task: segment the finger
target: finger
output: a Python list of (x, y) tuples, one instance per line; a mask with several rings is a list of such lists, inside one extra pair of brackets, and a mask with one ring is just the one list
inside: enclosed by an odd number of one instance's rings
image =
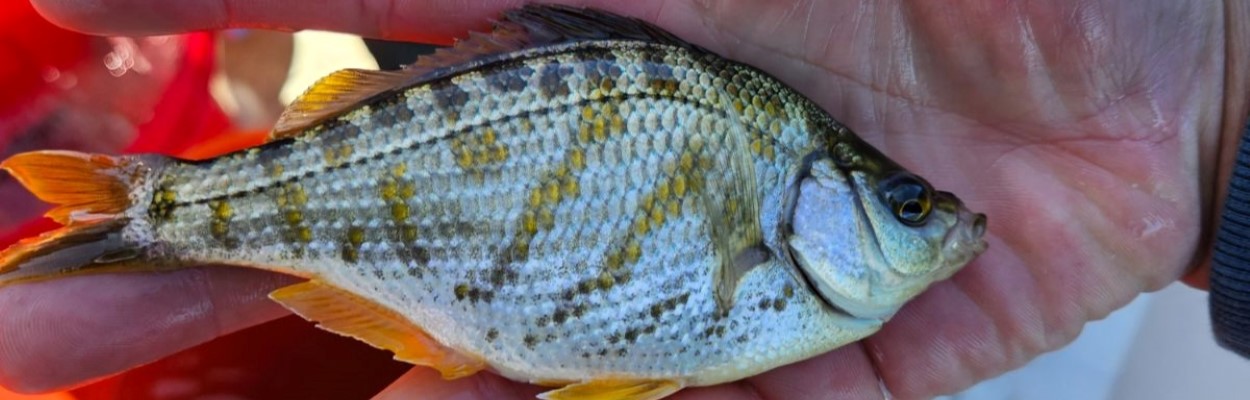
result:
[[(74, 29), (100, 34), (146, 35), (232, 27), (255, 27), (286, 30), (317, 29), (350, 32), (373, 37), (428, 41), (457, 36), (471, 28), (482, 28), (485, 22), (498, 16), (502, 10), (519, 6), (524, 0), (499, 0), (466, 2), (459, 0), (340, 0), (317, 2), (315, 6), (306, 3), (280, 0), (193, 0), (171, 1), (143, 0), (35, 0), (34, 4), (41, 14), (53, 22)], [(645, 0), (628, 2), (602, 1), (595, 5), (608, 10), (641, 17), (656, 17), (664, 0)], [(666, 17), (671, 12), (687, 15), (691, 5), (665, 10)], [(580, 4), (595, 2), (566, 0), (557, 2)]]
[[(1000, 251), (989, 251), (949, 281), (938, 283), (906, 306), (877, 333), (864, 341), (866, 349), (889, 392), (900, 398), (918, 398), (950, 393), (970, 386), (976, 382), (1022, 364), (1030, 358), (1074, 338), (1084, 314), (1055, 315), (1043, 307), (1067, 300), (1052, 301), (1043, 294), (1043, 289), (1020, 262), (1008, 262), (1009, 256)], [(1000, 249), (1005, 246), (991, 238), (991, 249)]]
[(879, 380), (869, 358), (860, 343), (847, 345), (829, 353), (801, 362), (784, 366), (750, 378), (747, 380), (764, 399), (792, 399), (799, 400), (812, 399), (880, 399), (884, 397)]
[(77, 386), (149, 362), (231, 332), (285, 315), (285, 311), (267, 299), (266, 292), (292, 282), (293, 278), (252, 270), (207, 267), (164, 273), (85, 276), (5, 287), (0, 292), (0, 385), (22, 392), (41, 392)]
[(452, 380), (444, 380), (435, 370), (424, 367), (415, 367), (374, 398), (376, 400), (425, 400), (448, 399), (466, 400), (481, 399), (534, 399), (536, 395), (548, 389), (515, 382), (491, 373), (482, 372), (468, 377)]

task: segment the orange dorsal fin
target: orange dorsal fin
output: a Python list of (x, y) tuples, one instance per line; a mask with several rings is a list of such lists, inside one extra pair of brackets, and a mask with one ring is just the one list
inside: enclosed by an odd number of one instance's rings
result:
[(14, 155), (0, 164), (0, 169), (6, 170), (39, 199), (58, 206), (48, 212), (46, 216), (66, 226), (77, 220), (90, 220), (113, 216), (124, 212), (130, 205), (129, 195), (135, 180), (139, 177), (137, 169), (132, 167), (130, 162), (124, 158), (67, 151), (37, 151)]
[(323, 78), (292, 103), (279, 119), (270, 136), (270, 141), (294, 136), (322, 122), (342, 116), (352, 109), (388, 93), (418, 84), (455, 75), (488, 63), (512, 57), (516, 52), (539, 47), (586, 41), (609, 40), (647, 41), (694, 49), (698, 48), (644, 21), (590, 9), (556, 5), (530, 5), (506, 12), (502, 20), (495, 23), (490, 33), (471, 32), (467, 39), (456, 41), (454, 45), (419, 58), (406, 68), (396, 71), (340, 70)]
[(540, 394), (539, 398), (547, 400), (656, 400), (669, 396), (684, 387), (680, 382), (669, 380), (622, 379), (602, 379), (573, 384), (568, 386)]
[(399, 314), (373, 301), (315, 280), (278, 289), (270, 294), (271, 298), (305, 318), (317, 322), (321, 328), (342, 335), (356, 338), (378, 348), (391, 351), (397, 360), (430, 367), (439, 371), (445, 379), (454, 379), (471, 375), (485, 368), (484, 361), (444, 346)]
[(292, 102), (278, 119), (270, 135), (270, 141), (293, 136), (312, 126), (342, 114), (373, 97), (400, 86), (410, 78), (410, 74), (402, 72), (352, 69), (342, 69), (322, 78)]

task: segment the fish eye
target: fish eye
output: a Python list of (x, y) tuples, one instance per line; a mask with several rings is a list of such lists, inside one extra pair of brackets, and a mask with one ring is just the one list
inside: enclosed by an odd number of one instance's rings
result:
[(909, 174), (900, 174), (885, 182), (883, 186), (884, 199), (898, 220), (910, 226), (917, 226), (923, 224), (930, 214), (932, 205), (930, 189), (916, 177)]

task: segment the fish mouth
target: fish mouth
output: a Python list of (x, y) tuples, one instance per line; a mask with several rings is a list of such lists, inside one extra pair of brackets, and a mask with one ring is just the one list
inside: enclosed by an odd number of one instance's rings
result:
[(952, 270), (969, 262), (987, 248), (988, 244), (984, 238), (986, 232), (987, 216), (981, 213), (974, 213), (960, 206), (957, 215), (957, 222), (948, 230), (943, 239), (943, 252), (947, 267)]

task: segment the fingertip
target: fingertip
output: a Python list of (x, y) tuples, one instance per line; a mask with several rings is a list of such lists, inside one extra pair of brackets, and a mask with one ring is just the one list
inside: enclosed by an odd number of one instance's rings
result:
[(471, 376), (453, 380), (444, 380), (435, 370), (424, 367), (415, 367), (375, 397), (374, 400), (424, 400), (447, 399), (472, 400), (479, 399), (533, 399), (545, 389), (512, 381), (491, 373), (481, 372)]
[(44, 18), (61, 27), (90, 34), (154, 35), (195, 30), (225, 28), (228, 21), (228, 13), (225, 7), (227, 1), (188, 1), (158, 2), (147, 0), (31, 0), (34, 7)]
[(0, 377), (0, 385), (23, 393), (39, 393), (79, 386), (160, 358), (231, 332), (285, 315), (285, 311), (268, 300), (265, 293), (292, 280), (265, 272), (225, 268), (198, 268), (167, 273), (82, 276), (6, 287), (0, 290)]

